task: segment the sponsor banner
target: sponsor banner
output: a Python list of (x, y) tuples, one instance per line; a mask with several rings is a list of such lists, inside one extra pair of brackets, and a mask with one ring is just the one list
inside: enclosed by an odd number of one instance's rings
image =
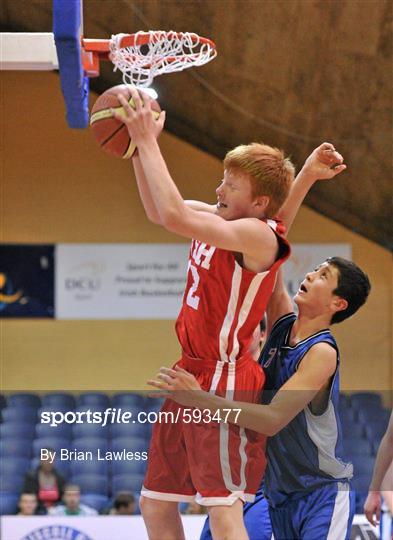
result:
[(342, 257), (351, 260), (352, 255), (351, 250), (351, 245), (342, 243), (340, 244), (326, 243), (328, 244), (291, 244), (292, 252), (290, 258), (283, 266), (284, 280), (286, 284), (288, 291), (291, 296), (295, 295), (307, 272), (311, 271), (324, 261), (329, 257), (336, 256)]
[(56, 317), (60, 319), (175, 319), (180, 309), (186, 278), (189, 244), (106, 244), (100, 245), (88, 244), (84, 245), (62, 244), (56, 247)]
[[(107, 540), (111, 539), (122, 540), (148, 540), (146, 530), (141, 516), (129, 516), (65, 517), (37, 516), (33, 517), (1, 516), (1, 539), (6, 540)], [(354, 520), (354, 525), (352, 529), (351, 540), (375, 540), (379, 538), (378, 529), (369, 525), (365, 517), (358, 514)], [(186, 540), (199, 540), (200, 535), (206, 516), (200, 515), (182, 517)]]
[[(60, 319), (175, 319), (179, 313), (186, 279), (189, 244), (109, 244), (95, 245), (61, 244), (56, 247), (56, 317)], [(294, 244), (291, 257), (284, 267), (284, 277), (290, 294), (294, 295), (306, 273), (314, 268), (328, 257), (336, 255), (351, 259), (351, 246), (347, 244)]]
[(16, 245), (8, 244), (0, 246), (0, 318), (8, 318), (39, 317), (50, 318), (54, 317), (54, 245)]

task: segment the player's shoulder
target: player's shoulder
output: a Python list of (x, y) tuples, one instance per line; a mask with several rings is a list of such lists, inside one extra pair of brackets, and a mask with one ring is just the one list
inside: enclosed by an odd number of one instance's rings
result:
[(274, 334), (280, 334), (282, 331), (291, 327), (297, 318), (296, 314), (293, 312), (288, 312), (277, 319), (272, 326), (269, 335), (270, 336)]
[(300, 363), (301, 368), (305, 368), (308, 366), (312, 366), (317, 369), (330, 372), (330, 374), (333, 374), (337, 366), (338, 356), (338, 352), (331, 342), (323, 341), (317, 341), (319, 342), (313, 343), (305, 354)]

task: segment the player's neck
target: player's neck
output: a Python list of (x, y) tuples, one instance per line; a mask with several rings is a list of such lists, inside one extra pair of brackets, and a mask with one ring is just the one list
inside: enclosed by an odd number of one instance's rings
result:
[(329, 321), (326, 315), (322, 315), (314, 317), (312, 317), (299, 313), (298, 317), (292, 327), (290, 339), (291, 344), (295, 344), (313, 335), (318, 332), (329, 328)]

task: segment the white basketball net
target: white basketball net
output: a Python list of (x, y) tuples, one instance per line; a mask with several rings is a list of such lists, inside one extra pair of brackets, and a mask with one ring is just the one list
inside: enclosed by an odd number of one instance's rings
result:
[[(134, 44), (126, 47), (121, 45), (122, 41), (126, 34), (113, 35), (109, 43), (110, 57), (115, 67), (115, 72), (118, 68), (123, 74), (123, 83), (142, 87), (148, 87), (156, 76), (167, 73), (183, 70), (190, 67), (203, 65), (213, 59), (217, 55), (213, 42), (206, 41), (196, 34), (159, 31), (151, 31), (149, 32), (139, 32), (134, 35)], [(143, 40), (143, 44), (138, 44), (139, 40)]]

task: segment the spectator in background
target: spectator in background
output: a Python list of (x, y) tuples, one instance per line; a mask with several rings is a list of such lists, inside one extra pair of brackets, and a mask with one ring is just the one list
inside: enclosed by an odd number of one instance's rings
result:
[(35, 493), (21, 492), (18, 503), (18, 510), (17, 516), (31, 516), (36, 515), (38, 504), (37, 497)]
[(59, 502), (62, 498), (64, 489), (64, 479), (60, 473), (55, 469), (54, 462), (42, 459), (36, 470), (27, 473), (24, 482), (22, 492), (35, 494), (38, 501), (38, 514), (45, 514), (47, 509)]
[(123, 491), (125, 492), (120, 492), (116, 494), (113, 504), (113, 508), (109, 511), (111, 515), (134, 515), (136, 512), (136, 501), (134, 496), (132, 492)]
[(67, 484), (64, 489), (63, 502), (65, 503), (49, 509), (48, 514), (54, 516), (94, 516), (98, 514), (96, 510), (86, 505), (80, 503), (80, 487), (76, 484)]

